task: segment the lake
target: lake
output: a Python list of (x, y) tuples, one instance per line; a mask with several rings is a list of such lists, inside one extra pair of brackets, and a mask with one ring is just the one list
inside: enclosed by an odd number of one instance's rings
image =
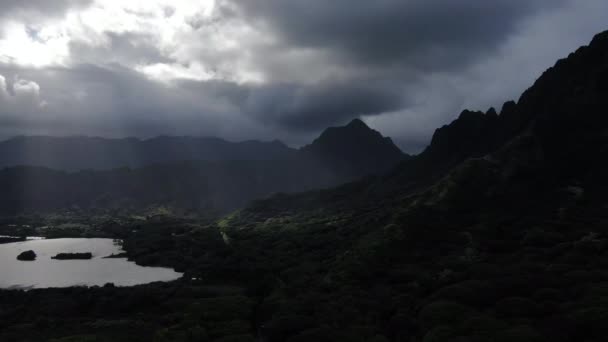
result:
[[(159, 281), (171, 281), (179, 278), (183, 275), (168, 268), (139, 266), (125, 258), (116, 258), (104, 259), (104, 257), (123, 252), (120, 246), (116, 240), (95, 238), (67, 238), (63, 239), (33, 240), (4, 244), (0, 244), (0, 288), (22, 288), (26, 289), (35, 288), (82, 286), (102, 286), (107, 283), (112, 283), (117, 286), (130, 286)], [(91, 252), (94, 257), (89, 260), (54, 260), (50, 258), (63, 252), (68, 253), (76, 253)], [(15, 258), (21, 253), (32, 249), (37, 255), (36, 261), (20, 261)]]

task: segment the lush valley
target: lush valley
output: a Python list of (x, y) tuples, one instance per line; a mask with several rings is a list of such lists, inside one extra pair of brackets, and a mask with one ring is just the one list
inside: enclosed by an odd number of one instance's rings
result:
[[(82, 208), (54, 216), (23, 212), (15, 224), (8, 217), (0, 234), (20, 236), (42, 224), (70, 228), (73, 236), (110, 236), (123, 239), (127, 256), (141, 265), (169, 266), (186, 273), (181, 281), (128, 288), (102, 287), (0, 292), (0, 340), (100, 341), (374, 341), (603, 341), (608, 332), (604, 323), (608, 317), (608, 180), (608, 32), (603, 33), (544, 73), (516, 102), (507, 102), (500, 112), (463, 112), (454, 122), (437, 130), (428, 148), (421, 154), (403, 161), (390, 171), (332, 188), (293, 194), (279, 194), (253, 202), (228, 215), (201, 216), (168, 210), (136, 214), (123, 204), (94, 213)], [(332, 146), (321, 160), (351, 181), (360, 169), (343, 165), (369, 165), (370, 161), (354, 160), (329, 138), (322, 135), (315, 143)], [(67, 174), (41, 169), (59, 178), (36, 186), (65, 188), (58, 179), (81, 177), (106, 189), (113, 189), (95, 173)], [(192, 179), (201, 177), (199, 171), (180, 177), (196, 197), (203, 192), (192, 185)], [(106, 171), (138, 174), (117, 186), (121, 189), (136, 185), (142, 171)], [(280, 186), (282, 177), (267, 174), (276, 167), (260, 170)], [(148, 199), (156, 198), (141, 187), (134, 191)], [(314, 146), (302, 148), (302, 153), (316, 153)], [(383, 148), (389, 161), (397, 153)], [(25, 170), (7, 169), (15, 177)], [(171, 189), (160, 191), (173, 200)], [(360, 122), (353, 122), (351, 129), (361, 129)], [(237, 182), (235, 193), (244, 193)], [(290, 188), (270, 191), (306, 190)], [(164, 201), (145, 203), (151, 207)], [(347, 163), (334, 158), (343, 155)]]

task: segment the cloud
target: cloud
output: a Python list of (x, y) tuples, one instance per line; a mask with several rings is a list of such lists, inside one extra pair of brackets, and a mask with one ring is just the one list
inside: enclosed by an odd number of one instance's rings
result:
[(118, 65), (99, 67), (92, 65), (82, 65), (69, 68), (21, 69), (17, 72), (25, 77), (37, 79), (38, 84), (21, 78), (12, 84), (14, 95), (7, 94), (9, 99), (31, 95), (28, 100), (39, 105), (23, 116), (23, 108), (11, 107), (0, 112), (0, 122), (13, 128), (37, 126), (29, 132), (53, 132), (60, 128), (63, 134), (74, 132), (79, 134), (126, 135), (146, 136), (165, 134), (220, 135), (234, 139), (260, 138), (259, 133), (267, 134), (268, 139), (281, 135), (281, 131), (303, 135), (326, 127), (337, 120), (341, 123), (351, 119), (353, 115), (371, 115), (400, 107), (401, 95), (391, 89), (391, 84), (384, 84), (381, 92), (378, 85), (364, 82), (351, 84), (336, 82), (308, 86), (296, 84), (243, 84), (214, 80), (201, 81), (185, 80), (168, 84), (151, 81), (143, 75)]
[(343, 123), (361, 116), (368, 124), (390, 136), (409, 152), (419, 151), (429, 140), (435, 128), (449, 122), (464, 108), (484, 110), (516, 97), (546, 68), (605, 28), (603, 13), (608, 12), (608, 3), (601, 0), (533, 0), (459, 1), (385, 0), (353, 2), (349, 0), (152, 0), (144, 2), (121, 2), (110, 0), (70, 1), (0, 1), (0, 55), (0, 136), (19, 134), (84, 134), (108, 136), (148, 136), (160, 134), (214, 135), (232, 139), (282, 139), (295, 146), (306, 142), (327, 126)]
[(241, 15), (279, 38), (283, 46), (329, 50), (343, 61), (372, 66), (385, 65), (400, 65), (405, 67), (439, 70), (458, 68), (494, 51), (510, 35), (514, 32), (521, 21), (543, 10), (559, 7), (564, 1), (546, 0), (498, 0), (494, 1), (474, 0), (463, 1), (441, 0), (432, 1), (418, 0), (387, 0), (359, 2), (355, 4), (349, 0), (326, 1), (322, 0), (299, 1), (295, 0), (228, 0), (239, 10)]
[(24, 19), (37, 20), (48, 17), (62, 15), (69, 9), (75, 9), (84, 7), (92, 3), (92, 0), (55, 0), (51, 1), (47, 0), (30, 0), (26, 1), (20, 0), (3, 0), (0, 4), (1, 11), (0, 12), (0, 18), (5, 17)]
[(419, 150), (429, 141), (434, 129), (456, 118), (463, 109), (486, 110), (491, 106), (499, 109), (505, 101), (518, 99), (522, 92), (533, 84), (543, 71), (554, 65), (557, 59), (564, 58), (578, 47), (589, 43), (594, 34), (608, 29), (603, 15), (608, 11), (608, 3), (601, 0), (590, 0), (584, 2), (570, 1), (562, 6), (545, 11), (527, 19), (500, 44), (497, 51), (464, 68), (443, 72), (426, 73), (416, 82), (410, 83), (407, 91), (416, 101), (410, 102), (408, 106), (397, 112), (387, 113), (367, 120), (375, 127), (385, 133), (396, 137), (403, 149), (414, 152)]
[(374, 115), (401, 108), (403, 99), (398, 86), (383, 80), (378, 81), (362, 79), (348, 82), (338, 81), (329, 81), (311, 85), (291, 84), (278, 84), (254, 87), (250, 90), (243, 111), (250, 113), (264, 122), (292, 131), (316, 131), (337, 123), (344, 123), (354, 117), (365, 115)]
[(154, 36), (150, 34), (126, 32), (122, 33), (108, 32), (104, 32), (101, 41), (97, 44), (91, 44), (78, 40), (70, 41), (69, 48), (73, 62), (91, 64), (110, 64), (114, 63), (132, 67), (139, 65), (147, 65), (155, 63), (170, 63), (174, 61), (167, 56), (165, 56), (156, 44), (156, 40)]
[[(118, 65), (102, 67), (91, 65), (79, 65), (68, 68), (58, 67), (41, 69), (35, 68), (8, 69), (0, 67), (0, 74), (7, 75), (0, 78), (3, 83), (0, 101), (0, 135), (5, 137), (16, 134), (40, 134), (63, 135), (83, 134), (114, 137), (135, 136), (147, 137), (164, 134), (181, 135), (220, 136), (235, 140), (271, 137), (272, 132), (256, 122), (244, 116), (235, 104), (240, 90), (237, 85), (218, 81), (197, 82), (185, 81), (169, 85), (152, 81), (140, 73)], [(5, 81), (15, 77), (16, 73), (20, 75), (18, 80), (12, 83)], [(36, 83), (26, 80), (37, 79)]]
[(44, 101), (40, 99), (40, 87), (36, 82), (20, 78), (17, 75), (13, 80), (9, 80), (0, 73), (0, 115), (8, 117), (9, 116), (13, 116), (19, 113), (25, 114), (30, 113), (46, 105)]

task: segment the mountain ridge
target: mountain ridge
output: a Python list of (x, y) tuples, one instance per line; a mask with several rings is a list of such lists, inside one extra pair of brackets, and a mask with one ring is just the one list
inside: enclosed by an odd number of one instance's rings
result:
[[(332, 136), (336, 130), (345, 136), (372, 137), (352, 143), (340, 144), (341, 136), (334, 136), (329, 143), (311, 143), (312, 151), (305, 148), (298, 150), (290, 149), (289, 153), (272, 156), (265, 155), (265, 159), (207, 160), (193, 160), (182, 156), (198, 153), (181, 137), (161, 137), (145, 141), (153, 150), (164, 156), (171, 156), (171, 161), (145, 158), (147, 162), (144, 166), (132, 167), (125, 165), (107, 170), (96, 170), (92, 169), (75, 171), (76, 167), (66, 170), (45, 166), (14, 166), (0, 170), (0, 185), (6, 195), (0, 201), (0, 212), (22, 212), (58, 210), (62, 208), (77, 207), (85, 209), (98, 208), (127, 208), (136, 209), (167, 205), (196, 211), (205, 210), (225, 211), (235, 209), (256, 198), (263, 198), (274, 193), (296, 192), (324, 188), (352, 181), (361, 177), (383, 173), (405, 157), (397, 147), (362, 122), (327, 130), (321, 136)], [(50, 162), (77, 157), (79, 153), (51, 153), (46, 149), (34, 153)], [(60, 139), (63, 143), (67, 141), (70, 149), (76, 149), (83, 155), (91, 155), (94, 148)], [(139, 156), (132, 150), (126, 150), (121, 146), (121, 156), (126, 158)], [(103, 148), (95, 162), (100, 164), (108, 154)], [(278, 142), (272, 142), (282, 151), (284, 146)], [(217, 155), (218, 151), (209, 151), (211, 156)], [(172, 154), (177, 149), (183, 153)], [(335, 144), (339, 145), (337, 149), (331, 148)], [(370, 163), (370, 154), (374, 162)], [(345, 160), (342, 153), (348, 156)]]
[(98, 137), (74, 136), (61, 137), (45, 136), (22, 136), (12, 138), (0, 143), (0, 167), (20, 165), (42, 166), (71, 171), (86, 169), (109, 169), (121, 167), (139, 167), (154, 163), (190, 160), (206, 160), (210, 161), (233, 160), (268, 160), (285, 158), (297, 151), (276, 140), (268, 142), (251, 140), (239, 142), (232, 142), (216, 137), (160, 136), (146, 139), (142, 139), (130, 137), (117, 139)]
[[(350, 154), (349, 162), (356, 162), (356, 167), (364, 167), (365, 161), (356, 161), (358, 152), (355, 148), (366, 148), (366, 144), (376, 144), (374, 152), (381, 152), (379, 159), (388, 158), (388, 161), (382, 160), (382, 166), (369, 171), (375, 172), (385, 169), (397, 159), (408, 156), (401, 152), (391, 139), (370, 128), (361, 119), (355, 119), (344, 126), (327, 128), (311, 144), (298, 148), (291, 148), (281, 141), (276, 139), (268, 141), (248, 140), (233, 142), (218, 137), (176, 136), (163, 135), (147, 138), (128, 137), (122, 138), (112, 138), (77, 135), (70, 136), (24, 135), (13, 137), (0, 142), (0, 168), (21, 165), (47, 167), (62, 170), (73, 171), (89, 169), (102, 170), (125, 167), (138, 167), (165, 162), (196, 161), (273, 160), (295, 158), (300, 153), (327, 162), (340, 157), (335, 152), (328, 156), (323, 153), (323, 149), (332, 149), (332, 145), (340, 145), (340, 152)], [(346, 146), (336, 134), (346, 134), (346, 138), (352, 136), (354, 131), (360, 137), (366, 137), (367, 141), (348, 141), (346, 145), (354, 143), (358, 146)], [(360, 175), (359, 171), (353, 175)], [(381, 150), (387, 149), (386, 153)]]
[[(542, 74), (529, 88), (524, 91), (517, 102), (511, 100), (504, 103), (499, 114), (493, 107), (484, 112), (463, 110), (458, 118), (436, 130), (430, 143), (423, 152), (400, 163), (388, 173), (372, 180), (365, 180), (335, 188), (337, 193), (350, 189), (359, 189), (362, 199), (371, 198), (378, 201), (383, 197), (412, 196), (444, 178), (452, 170), (468, 161), (475, 163), (479, 160), (500, 160), (513, 176), (519, 172), (540, 172), (539, 165), (546, 164), (542, 169), (556, 175), (550, 179), (555, 180), (559, 177), (574, 177), (572, 168), (576, 168), (580, 174), (580, 165), (590, 165), (603, 170), (608, 168), (599, 156), (608, 155), (608, 117), (603, 114), (608, 105), (608, 96), (601, 95), (608, 92), (608, 30), (596, 35), (589, 45), (581, 47), (567, 57), (559, 60)], [(311, 201), (317, 196), (322, 205), (328, 204), (321, 198), (332, 197), (330, 189), (301, 195)], [(273, 205), (270, 198), (265, 204), (257, 202), (253, 207)], [(579, 99), (584, 106), (571, 105), (572, 99)], [(290, 202), (288, 198), (280, 197), (279, 206)], [(602, 184), (597, 171), (593, 181)], [(571, 71), (574, 67), (582, 68), (579, 72)], [(549, 181), (541, 177), (535, 181)]]
[[(242, 258), (255, 275), (266, 274), (277, 282), (269, 284), (260, 306), (274, 309), (257, 321), (268, 328), (264, 336), (298, 340), (302, 336), (314, 336), (319, 340), (338, 340), (342, 331), (354, 331), (371, 321), (373, 327), (368, 336), (380, 335), (385, 341), (569, 341), (605, 339), (606, 296), (606, 266), (608, 262), (608, 221), (606, 196), (608, 186), (608, 30), (544, 73), (516, 102), (507, 102), (500, 113), (464, 111), (457, 119), (437, 131), (430, 146), (423, 153), (406, 161), (387, 175), (324, 190), (260, 200), (222, 220), (220, 228), (235, 249), (251, 251)], [(286, 317), (314, 323), (286, 332), (280, 329)], [(354, 313), (348, 319), (321, 330), (329, 317), (340, 317), (346, 312)]]

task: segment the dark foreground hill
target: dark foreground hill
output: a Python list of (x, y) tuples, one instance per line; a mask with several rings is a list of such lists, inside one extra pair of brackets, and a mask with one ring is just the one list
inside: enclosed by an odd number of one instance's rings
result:
[[(263, 198), (273, 193), (304, 191), (338, 185), (367, 175), (383, 173), (407, 157), (387, 138), (366, 126), (362, 121), (356, 120), (346, 126), (327, 129), (316, 141), (301, 150), (290, 150), (286, 153), (264, 153), (253, 159), (233, 160), (192, 160), (154, 164), (139, 168), (123, 168), (108, 170), (90, 170), (71, 172), (31, 166), (19, 166), (0, 170), (0, 187), (4, 193), (0, 200), (0, 213), (11, 213), (59, 210), (64, 208), (99, 209), (139, 209), (156, 206), (167, 206), (196, 211), (211, 209), (223, 211), (240, 207), (254, 199)], [(80, 148), (80, 152), (87, 154), (102, 145), (87, 146), (90, 138), (75, 138), (74, 145), (78, 145), (81, 139), (86, 143), (81, 148), (67, 145), (68, 138), (43, 138), (50, 139), (49, 147), (36, 152), (53, 162), (55, 158), (65, 161), (73, 160), (74, 165), (88, 163), (86, 155), (77, 154), (69, 157), (55, 150), (49, 155), (49, 149), (56, 149), (58, 144), (69, 149)], [(188, 138), (164, 138), (174, 143), (157, 143), (158, 155), (177, 159), (195, 155), (201, 158), (208, 155), (208, 143), (200, 151), (186, 144)], [(101, 140), (104, 145), (121, 146), (129, 141)], [(103, 158), (112, 154), (92, 154), (90, 162), (99, 163), (98, 158)], [(137, 146), (150, 144), (154, 141), (137, 141)], [(134, 154), (130, 157), (145, 157), (147, 154)], [(240, 157), (229, 153), (222, 158)], [(26, 138), (29, 142), (41, 138)], [(119, 162), (121, 158), (115, 158), (111, 163)], [(222, 153), (221, 148), (212, 153)], [(251, 154), (242, 154), (243, 159)], [(270, 159), (262, 160), (263, 155)]]
[[(175, 266), (188, 273), (181, 283), (126, 289), (81, 289), (30, 291), (23, 293), (0, 291), (1, 336), (65, 337), (63, 341), (83, 340), (230, 341), (374, 341), (605, 341), (608, 334), (608, 178), (608, 32), (603, 33), (544, 73), (516, 102), (507, 103), (498, 115), (493, 109), (485, 113), (464, 111), (456, 121), (438, 130), (424, 153), (405, 162), (386, 176), (362, 180), (332, 189), (280, 196), (257, 202), (217, 222), (202, 226), (191, 222), (149, 223), (148, 228), (125, 234), (125, 246), (131, 258), (143, 264)], [(237, 287), (212, 287), (208, 284), (231, 284)], [(192, 279), (204, 279), (204, 285)]]

